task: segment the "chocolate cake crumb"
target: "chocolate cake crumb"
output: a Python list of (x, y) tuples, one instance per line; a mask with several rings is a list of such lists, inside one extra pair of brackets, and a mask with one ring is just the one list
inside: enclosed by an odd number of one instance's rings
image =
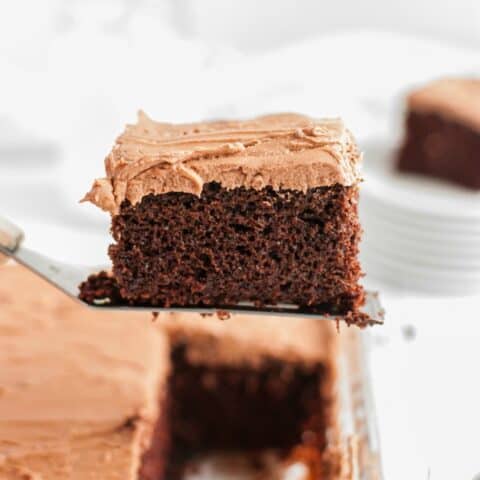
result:
[(231, 316), (231, 315), (228, 311), (224, 310), (218, 310), (216, 313), (216, 314), (219, 319), (224, 321), (229, 319)]
[(87, 303), (94, 305), (104, 304), (108, 305), (112, 304), (117, 305), (124, 303), (123, 298), (121, 297), (117, 282), (116, 282), (111, 273), (104, 271), (90, 275), (79, 287), (79, 298)]

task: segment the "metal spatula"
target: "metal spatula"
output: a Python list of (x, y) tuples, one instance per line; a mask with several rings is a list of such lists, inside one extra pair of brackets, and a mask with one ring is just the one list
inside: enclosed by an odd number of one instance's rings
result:
[[(24, 235), (21, 229), (6, 219), (0, 217), (0, 264), (2, 254), (13, 259), (44, 279), (54, 286), (62, 291), (75, 300), (90, 308), (122, 310), (133, 310), (159, 312), (195, 312), (205, 314), (220, 313), (225, 316), (231, 313), (247, 313), (261, 315), (298, 316), (332, 320), (337, 318), (342, 321), (341, 317), (323, 315), (302, 311), (297, 305), (281, 304), (259, 308), (250, 303), (244, 302), (233, 307), (220, 306), (216, 307), (182, 307), (162, 308), (154, 306), (134, 306), (101, 304), (95, 305), (88, 304), (78, 298), (79, 286), (89, 275), (104, 270), (109, 270), (109, 267), (98, 267), (77, 266), (63, 263), (46, 257), (23, 246), (22, 242)], [(370, 324), (382, 324), (384, 313), (379, 301), (378, 296), (375, 292), (367, 292), (367, 300), (363, 310), (371, 319)]]

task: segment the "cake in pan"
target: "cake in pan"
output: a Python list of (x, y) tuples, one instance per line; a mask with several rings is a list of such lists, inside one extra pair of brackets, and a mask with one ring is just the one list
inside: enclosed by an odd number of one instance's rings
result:
[[(369, 454), (365, 420), (371, 413), (362, 403), (363, 380), (358, 375), (345, 382), (349, 365), (360, 372), (362, 363), (355, 353), (359, 331), (347, 329), (338, 334), (333, 323), (302, 318), (285, 319), (280, 330), (276, 318), (234, 317), (224, 322), (207, 317), (200, 320), (193, 314), (163, 314), (153, 323), (148, 315), (89, 311), (20, 267), (7, 266), (0, 269), (0, 467), (0, 478), (7, 480), (30, 479), (40, 480), (89, 479), (155, 480), (188, 478), (209, 478), (213, 467), (202, 477), (202, 464), (219, 465), (219, 459), (239, 456), (253, 479), (341, 480), (378, 479), (376, 457)], [(347, 419), (355, 410), (362, 415), (354, 421)]]

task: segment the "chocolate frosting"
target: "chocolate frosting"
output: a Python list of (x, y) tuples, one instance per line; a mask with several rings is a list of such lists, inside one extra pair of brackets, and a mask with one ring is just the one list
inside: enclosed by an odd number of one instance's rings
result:
[(204, 183), (215, 181), (230, 189), (241, 187), (260, 189), (267, 186), (277, 189), (290, 189), (304, 191), (310, 188), (338, 184), (349, 186), (359, 181), (359, 165), (361, 156), (351, 135), (340, 119), (326, 119), (318, 120), (296, 114), (281, 114), (265, 116), (245, 121), (219, 121), (177, 125), (155, 122), (143, 112), (139, 112), (137, 124), (127, 126), (105, 161), (107, 177), (96, 180), (83, 200), (91, 202), (114, 215), (118, 212), (120, 204), (126, 199), (135, 204), (148, 194), (162, 194), (168, 192), (184, 192), (200, 195)]
[(202, 318), (199, 314), (180, 313), (162, 314), (159, 323), (169, 334), (173, 343), (181, 343), (185, 345), (187, 357), (191, 363), (196, 364), (260, 367), (266, 358), (279, 358), (285, 361), (307, 364), (330, 363), (338, 346), (339, 336), (334, 322), (328, 322), (307, 318), (290, 318), (247, 315), (233, 315), (225, 321), (220, 321), (215, 315)]
[(408, 105), (411, 110), (427, 113), (436, 113), (468, 125), (475, 130), (480, 130), (480, 79), (452, 78), (446, 78), (431, 83), (418, 90), (411, 93), (408, 98)]
[(167, 374), (168, 354), (166, 340), (144, 315), (99, 313), (85, 309), (20, 267), (4, 266), (0, 273), (0, 479), (44, 480), (100, 478), (104, 480), (136, 480), (140, 457), (150, 436), (157, 413), (159, 387)]

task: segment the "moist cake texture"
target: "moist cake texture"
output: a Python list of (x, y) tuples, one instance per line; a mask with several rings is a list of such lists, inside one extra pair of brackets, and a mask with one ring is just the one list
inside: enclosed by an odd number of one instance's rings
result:
[(191, 314), (163, 314), (153, 323), (148, 316), (102, 313), (88, 311), (21, 268), (5, 266), (0, 272), (0, 386), (0, 479), (11, 480), (22, 478), (63, 480), (92, 478), (135, 480), (178, 479), (199, 456), (236, 451), (255, 456), (267, 451), (275, 455), (275, 477), (267, 476), (260, 463), (257, 478), (287, 479), (294, 468), (297, 480), (349, 480), (354, 479), (351, 460), (340, 441), (338, 411), (336, 359), (340, 338), (333, 323), (304, 318), (288, 318), (279, 330), (277, 318), (233, 317), (226, 322)]
[(126, 303), (160, 306), (233, 306), (242, 301), (252, 302), (258, 305), (292, 303), (316, 312), (347, 315), (352, 323), (365, 296), (358, 282), (362, 272), (357, 258), (360, 233), (357, 211), (360, 154), (351, 135), (339, 119), (317, 120), (294, 114), (273, 115), (242, 122), (207, 122), (184, 125), (174, 125), (154, 122), (141, 112), (137, 124), (126, 127), (106, 161), (107, 177), (96, 181), (85, 198), (111, 214), (114, 243), (109, 250), (119, 294)]
[(423, 174), (453, 182), (475, 190), (480, 189), (480, 164), (478, 160), (480, 153), (480, 79), (464, 79), (459, 78), (439, 80), (411, 93), (407, 101), (406, 135), (398, 159), (398, 168), (402, 171)]

